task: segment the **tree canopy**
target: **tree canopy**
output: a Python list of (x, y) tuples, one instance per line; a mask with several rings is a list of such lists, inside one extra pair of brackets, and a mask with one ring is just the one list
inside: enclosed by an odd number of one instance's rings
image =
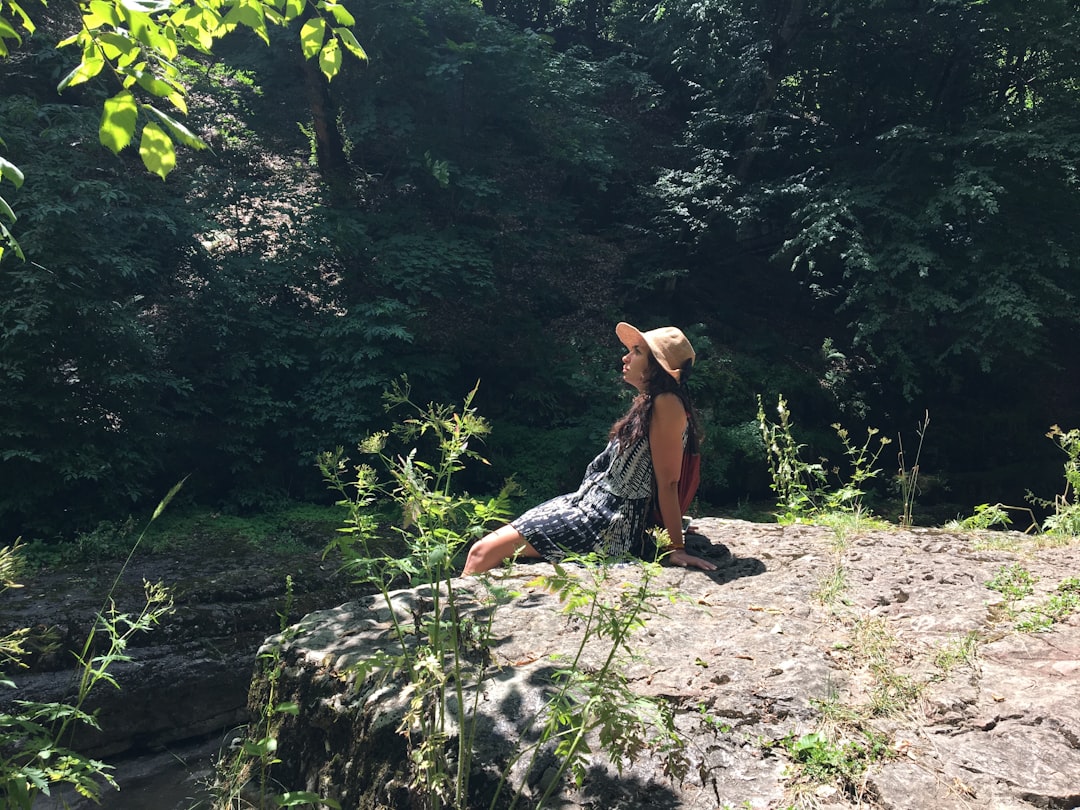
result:
[(1076, 409), (1078, 142), (1076, 2), (697, 0), (633, 3), (430, 0), (323, 2), (141, 3), (94, 1), (35, 13), (33, 37), (18, 5), (3, 6), (0, 120), (21, 258), (9, 250), (0, 263), (0, 516), (40, 532), (114, 515), (190, 473), (187, 495), (235, 508), (258, 508), (283, 497), (319, 496), (311, 459), (382, 424), (380, 391), (405, 372), (422, 395), (453, 402), (481, 378), (478, 406), (493, 422), (489, 487), (515, 472), (533, 499), (573, 486), (620, 407), (614, 322), (675, 323), (689, 332), (701, 359), (692, 383), (708, 434), (701, 498), (729, 503), (762, 493), (764, 463), (754, 435), (755, 395), (782, 392), (811, 430), (842, 418), (909, 433), (927, 408), (941, 431), (926, 457), (953, 498), (995, 499), (1040, 484), (1032, 470), (1059, 471), (1042, 433)]

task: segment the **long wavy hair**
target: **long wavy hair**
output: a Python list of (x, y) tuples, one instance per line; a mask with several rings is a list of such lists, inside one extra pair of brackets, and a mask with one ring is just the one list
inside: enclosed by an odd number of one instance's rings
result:
[(676, 379), (659, 365), (651, 352), (648, 356), (648, 376), (644, 390), (635, 397), (626, 413), (614, 423), (609, 434), (609, 439), (617, 439), (621, 448), (628, 448), (648, 435), (653, 409), (653, 402), (656, 395), (669, 392), (677, 395), (682, 403), (688, 417), (688, 427), (687, 448), (691, 453), (698, 452), (700, 441), (699, 426), (686, 383), (690, 375), (693, 362), (689, 361), (681, 368), (680, 381)]

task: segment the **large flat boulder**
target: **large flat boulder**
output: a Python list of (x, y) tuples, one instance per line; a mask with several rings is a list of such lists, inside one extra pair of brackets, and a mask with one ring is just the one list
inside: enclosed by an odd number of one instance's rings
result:
[[(1040, 633), (1016, 632), (1013, 612), (1048, 598), (1058, 583), (1080, 571), (1080, 546), (1041, 547), (1023, 534), (986, 536), (937, 530), (842, 532), (814, 526), (772, 526), (720, 519), (698, 519), (690, 545), (719, 562), (716, 572), (664, 568), (655, 585), (677, 589), (683, 598), (662, 601), (630, 643), (637, 657), (619, 668), (634, 694), (663, 701), (672, 708), (690, 765), (682, 779), (664, 775), (661, 758), (646, 752), (620, 771), (595, 743), (582, 787), (561, 783), (554, 806), (566, 808), (783, 807), (804, 802), (825, 808), (952, 809), (1080, 808), (1080, 620), (1072, 614)], [(404, 808), (418, 799), (409, 792), (409, 746), (398, 726), (412, 694), (404, 679), (377, 671), (357, 675), (354, 664), (399, 648), (386, 602), (376, 596), (312, 613), (283, 635), (269, 638), (262, 652), (279, 654), (273, 699), (298, 703), (300, 712), (280, 722), (274, 778), (287, 789), (315, 791), (350, 808)], [(553, 570), (547, 563), (522, 563), (494, 577), (517, 594), (495, 611), (485, 673), (462, 712), (451, 700), (447, 711), (476, 721), (472, 782), (476, 807), (487, 807), (493, 787), (504, 772), (527, 806), (547, 785), (558, 761), (550, 754), (527, 768), (513, 759), (522, 742), (534, 739), (557, 669), (573, 655), (581, 639), (582, 622), (568, 619), (559, 600), (533, 580)], [(854, 754), (824, 776), (797, 763), (791, 742), (817, 731), (824, 741), (882, 741), (876, 753)], [(1022, 602), (1006, 605), (1002, 594), (985, 586), (1003, 567), (1016, 565), (1033, 574), (1036, 590)], [(463, 611), (480, 621), (487, 616), (485, 584), (476, 578), (451, 581)], [(421, 588), (393, 593), (393, 614), (405, 624), (429, 606), (432, 593)], [(612, 593), (641, 582), (640, 565), (614, 567), (605, 586)], [(265, 672), (253, 682), (250, 710), (258, 717), (270, 688)], [(597, 668), (608, 650), (600, 639), (590, 643), (581, 666)]]

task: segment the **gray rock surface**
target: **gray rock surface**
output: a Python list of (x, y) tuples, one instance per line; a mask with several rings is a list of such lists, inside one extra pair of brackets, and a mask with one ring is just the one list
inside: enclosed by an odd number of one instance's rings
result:
[[(143, 581), (162, 582), (172, 589), (176, 609), (151, 632), (134, 636), (127, 651), (131, 661), (114, 663), (109, 672), (121, 686), (119, 690), (101, 682), (84, 707), (99, 714), (101, 731), (78, 726), (73, 744), (84, 753), (112, 759), (130, 754), (139, 754), (213, 734), (247, 721), (246, 704), (253, 663), (252, 654), (266, 636), (279, 628), (278, 612), (286, 609), (286, 575), (294, 580), (293, 617), (336, 603), (355, 592), (331, 562), (323, 561), (317, 550), (280, 554), (215, 548), (214, 552), (139, 556), (127, 567), (113, 594), (118, 611), (137, 614), (143, 603)], [(23, 587), (6, 592), (0, 600), (0, 630), (28, 627), (51, 640), (56, 648), (29, 656), (29, 668), (8, 671), (18, 688), (0, 691), (0, 709), (13, 699), (47, 702), (73, 700), (77, 682), (73, 653), (79, 652), (119, 572), (120, 562), (87, 565), (82, 571), (45, 572), (26, 577)]]
[[(685, 779), (668, 779), (648, 754), (619, 773), (595, 745), (589, 775), (580, 789), (565, 785), (554, 806), (566, 808), (879, 808), (886, 810), (1080, 808), (1080, 616), (1071, 614), (1043, 632), (1016, 632), (1016, 613), (1045, 602), (1061, 581), (1080, 574), (1080, 545), (1050, 546), (1016, 533), (973, 534), (934, 530), (837, 531), (815, 526), (775, 526), (706, 518), (695, 520), (690, 545), (719, 563), (716, 572), (665, 568), (658, 584), (676, 587), (685, 598), (663, 605), (631, 643), (641, 658), (622, 671), (635, 693), (669, 702), (691, 763)], [(350, 677), (349, 666), (391, 643), (386, 606), (377, 597), (306, 615), (282, 643), (282, 667), (275, 700), (297, 700), (302, 710), (278, 728), (278, 764), (273, 775), (288, 789), (310, 790), (339, 800), (344, 808), (407, 807), (401, 787), (407, 762), (405, 739), (395, 731), (408, 694), (401, 683)], [(521, 563), (501, 580), (520, 593), (494, 615), (490, 678), (481, 686), (475, 780), (481, 794), (542, 710), (557, 656), (571, 653), (582, 629), (562, 613), (557, 598), (530, 581), (552, 570), (546, 563)], [(887, 755), (861, 757), (844, 779), (816, 777), (793, 759), (788, 742), (816, 731), (837, 742), (867, 740), (866, 731), (887, 742)], [(1004, 566), (1021, 566), (1035, 577), (1033, 594), (1013, 603), (986, 585)], [(398, 592), (394, 601), (405, 618), (424, 596), (423, 589)], [(614, 571), (611, 588), (641, 578), (640, 566), (622, 565)], [(527, 782), (524, 795), (534, 794), (544, 774), (512, 772), (512, 780)], [(267, 684), (255, 680), (251, 709), (259, 713)], [(484, 593), (477, 579), (453, 581), (462, 592)]]

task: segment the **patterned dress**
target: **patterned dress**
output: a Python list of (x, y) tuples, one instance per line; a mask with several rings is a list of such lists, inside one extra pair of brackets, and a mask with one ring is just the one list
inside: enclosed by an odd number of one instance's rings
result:
[(646, 537), (654, 494), (654, 473), (648, 438), (642, 438), (625, 452), (619, 452), (617, 440), (612, 439), (602, 453), (589, 464), (580, 487), (576, 492), (556, 497), (525, 512), (510, 524), (548, 561), (557, 561), (570, 552), (584, 554), (595, 552), (611, 556), (634, 555), (645, 558), (654, 547)]

